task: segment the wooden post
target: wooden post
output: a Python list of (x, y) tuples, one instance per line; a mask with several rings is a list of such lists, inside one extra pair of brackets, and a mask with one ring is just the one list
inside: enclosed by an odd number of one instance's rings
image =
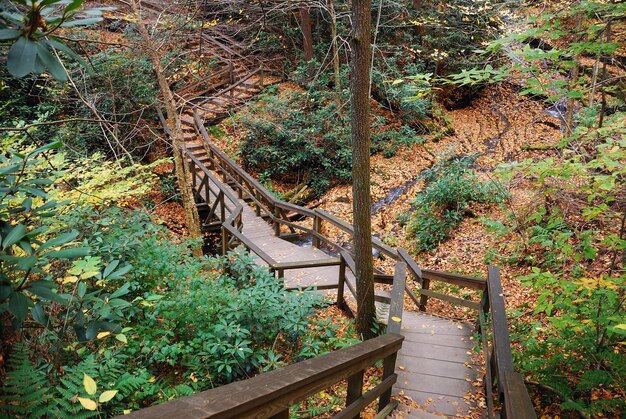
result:
[[(428, 300), (428, 296), (423, 294), (420, 297), (420, 305), (419, 310), (422, 311), (426, 311), (426, 307)], [(428, 290), (430, 285), (430, 280), (425, 278), (423, 278), (422, 287), (422, 289)]]
[(225, 209), (224, 191), (220, 191), (218, 198), (220, 202), (220, 221), (223, 222), (226, 220)]
[(400, 334), (404, 300), (404, 290), (405, 286), (407, 265), (403, 262), (397, 262), (395, 268), (389, 313), (387, 329), (387, 333), (393, 333)]
[(228, 232), (225, 227), (222, 226), (221, 230), (222, 234), (222, 255), (226, 255), (226, 252), (227, 254), (229, 249), (228, 240), (229, 242)]
[(346, 275), (346, 264), (344, 259), (342, 255), (340, 255), (341, 262), (339, 266), (338, 288), (337, 291), (337, 300), (336, 304), (339, 309), (343, 309), (345, 303), (344, 298), (344, 291)]
[[(316, 214), (313, 219), (313, 230), (318, 234), (320, 234), (321, 228), (321, 218)], [(320, 242), (319, 237), (318, 237), (314, 235), (312, 241), (312, 243), (314, 247), (319, 249), (320, 247)], [(344, 268), (345, 270), (345, 265)]]
[[(395, 373), (395, 367), (396, 363), (397, 353), (391, 355), (384, 359), (383, 366), (383, 373), (382, 380), (384, 380)], [(391, 401), (391, 397), (392, 389), (389, 389), (380, 396), (379, 401), (378, 408), (378, 412), (384, 409)]]
[[(362, 396), (362, 391), (364, 371), (361, 370), (348, 378), (348, 384), (346, 402), (346, 406), (348, 406)], [(353, 417), (356, 418), (360, 418), (360, 414)]]
[(277, 275), (278, 279), (283, 279), (284, 277), (284, 269), (278, 269), (277, 271)]
[(276, 207), (274, 207), (273, 210), (273, 214), (274, 218), (273, 223), (274, 230), (274, 234), (276, 237), (280, 237), (280, 225), (278, 221), (278, 211)]
[[(238, 198), (241, 199), (243, 198), (243, 191), (242, 187), (238, 185), (235, 186), (237, 186)], [(238, 175), (237, 180), (241, 186), (242, 180), (241, 176), (239, 176)]]

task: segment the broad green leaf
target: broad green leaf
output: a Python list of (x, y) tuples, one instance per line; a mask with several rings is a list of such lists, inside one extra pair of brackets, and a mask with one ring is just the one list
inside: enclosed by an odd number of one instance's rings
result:
[(19, 323), (21, 323), (25, 320), (30, 302), (26, 296), (19, 292), (13, 292), (9, 298), (9, 311), (12, 313)]
[(39, 247), (39, 253), (48, 248), (60, 246), (69, 242), (75, 239), (78, 235), (78, 231), (73, 231), (71, 232), (62, 234), (54, 238), (47, 241)]
[(42, 304), (37, 303), (31, 310), (31, 314), (32, 314), (34, 320), (41, 324), (45, 326), (48, 324), (48, 317), (44, 311)]
[(37, 51), (35, 43), (26, 38), (22, 37), (14, 43), (9, 52), (7, 59), (7, 68), (10, 74), (17, 78), (23, 77), (35, 71), (35, 63), (37, 55)]
[(117, 340), (124, 343), (128, 343), (126, 335), (122, 333), (120, 333), (115, 336)]
[(83, 0), (74, 0), (66, 6), (64, 10), (65, 13), (68, 13), (82, 6), (83, 2)]
[(104, 278), (107, 278), (114, 270), (118, 265), (119, 264), (119, 260), (115, 260), (113, 261), (107, 265), (102, 274), (103, 279)]
[(97, 408), (97, 403), (94, 401), (90, 399), (78, 397), (78, 399), (81, 405), (86, 409), (91, 411), (95, 411)]
[(14, 29), (0, 29), (0, 40), (9, 40), (14, 39), (20, 36), (22, 33), (21, 31)]
[(86, 391), (89, 395), (93, 395), (97, 392), (97, 387), (96, 383), (93, 378), (88, 375), (84, 372), (83, 383), (84, 387)]
[(105, 403), (111, 400), (118, 392), (118, 390), (107, 390), (109, 391), (105, 391), (100, 395), (99, 400), (100, 403)]
[(126, 282), (124, 285), (117, 290), (111, 294), (110, 298), (113, 299), (124, 295), (128, 293), (129, 292), (130, 284), (129, 282)]
[(102, 21), (102, 17), (92, 17), (94, 18), (89, 18), (79, 19), (65, 22), (60, 26), (63, 27), (84, 26), (93, 24), (98, 23)]
[(26, 228), (23, 224), (19, 224), (14, 227), (11, 230), (2, 240), (2, 249), (5, 250), (10, 246), (16, 243), (22, 239), (26, 234)]
[(67, 74), (62, 64), (55, 55), (51, 53), (48, 47), (47, 41), (42, 41), (37, 44), (37, 52), (38, 56), (49, 71), (53, 78), (59, 81), (67, 81)]
[(88, 256), (90, 252), (90, 248), (84, 247), (79, 247), (77, 248), (72, 248), (64, 249), (57, 251), (52, 251), (45, 254), (46, 257), (64, 259), (73, 259)]

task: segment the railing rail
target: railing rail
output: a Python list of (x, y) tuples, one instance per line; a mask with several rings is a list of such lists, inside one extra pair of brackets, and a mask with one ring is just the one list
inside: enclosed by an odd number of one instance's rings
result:
[[(396, 356), (401, 347), (404, 337), (398, 334), (391, 333), (342, 349), (244, 380), (136, 411), (124, 416), (124, 418), (177, 418), (183, 416), (187, 418), (288, 418), (290, 406), (344, 379), (348, 380), (346, 406), (336, 417), (354, 418), (369, 404), (379, 398), (379, 411), (388, 405), (392, 386), (396, 382), (395, 365)], [(363, 379), (365, 370), (374, 365), (378, 360), (383, 360), (383, 381), (363, 394)]]

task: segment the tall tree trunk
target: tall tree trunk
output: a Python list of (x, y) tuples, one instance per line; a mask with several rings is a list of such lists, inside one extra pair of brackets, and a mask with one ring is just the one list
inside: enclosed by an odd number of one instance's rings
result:
[[(198, 240), (202, 237), (199, 218), (190, 181), (190, 172), (184, 156), (186, 147), (181, 127), (181, 121), (176, 109), (176, 103), (162, 68), (160, 55), (156, 43), (149, 33), (140, 16), (137, 0), (132, 0), (133, 11), (137, 18), (137, 27), (142, 40), (145, 52), (151, 60), (164, 101), (172, 143), (175, 171), (182, 197), (187, 227), (192, 239)], [(202, 245), (197, 245), (193, 250), (194, 255), (202, 256)]]
[(338, 112), (341, 107), (341, 91), (340, 68), (339, 52), (338, 48), (337, 39), (337, 27), (336, 16), (334, 7), (333, 0), (327, 0), (327, 7), (330, 15), (331, 21), (331, 34), (332, 38), (331, 42), (333, 58), (334, 74), (334, 81), (335, 99), (337, 110)]
[(357, 290), (357, 328), (360, 334), (366, 339), (373, 337), (372, 329), (375, 315), (371, 228), (370, 164), (370, 126), (369, 115), (370, 109), (369, 86), (369, 69), (371, 53), (371, 0), (352, 0), (352, 34), (351, 43), (352, 47), (351, 68), (351, 131), (353, 158), (352, 170), (353, 184), (354, 249), (355, 255)]
[(313, 57), (313, 48), (312, 31), (310, 15), (309, 10), (307, 6), (304, 6), (300, 9), (301, 23), (303, 35), (303, 48), (304, 58), (306, 62), (310, 61)]

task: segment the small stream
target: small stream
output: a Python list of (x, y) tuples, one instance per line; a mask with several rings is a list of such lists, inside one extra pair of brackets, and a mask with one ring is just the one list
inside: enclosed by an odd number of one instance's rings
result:
[(372, 204), (371, 209), (371, 214), (374, 215), (380, 212), (384, 208), (392, 204), (397, 200), (403, 195), (404, 195), (409, 188), (417, 183), (420, 179), (419, 175), (418, 177), (408, 181), (402, 185), (390, 189), (386, 196)]

